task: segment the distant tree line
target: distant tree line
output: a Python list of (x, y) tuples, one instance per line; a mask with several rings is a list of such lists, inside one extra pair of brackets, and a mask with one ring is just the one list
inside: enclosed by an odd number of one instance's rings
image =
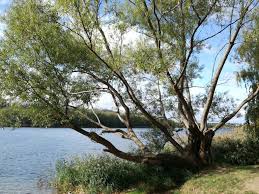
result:
[[(125, 125), (121, 122), (116, 113), (110, 110), (99, 110), (95, 113), (98, 114), (98, 118), (99, 118), (103, 125), (113, 128), (125, 128)], [(147, 119), (146, 119), (142, 116), (138, 114), (134, 114), (136, 115), (132, 115), (132, 123), (133, 127), (138, 128), (146, 128), (151, 127), (151, 125)], [(99, 128), (99, 126), (95, 124), (84, 118), (79, 117), (75, 116), (73, 121), (83, 127), (90, 127), (88, 128), (94, 127)], [(95, 115), (93, 113), (89, 112), (88, 114), (90, 118), (95, 119)]]
[[(0, 116), (1, 114), (0, 125), (3, 127), (62, 127), (62, 121), (53, 120), (53, 121), (47, 123), (43, 122), (43, 123), (39, 122), (40, 118), (37, 120), (33, 120), (30, 118), (30, 114), (35, 114), (31, 111), (32, 107), (24, 107), (12, 105), (11, 107), (8, 103), (2, 101), (1, 105)], [(117, 115), (117, 113), (110, 110), (95, 110), (94, 112), (90, 111), (86, 111), (86, 115), (90, 118), (95, 120), (97, 115), (98, 119), (102, 122), (103, 125), (113, 128), (125, 128), (125, 126), (120, 120)], [(98, 128), (100, 127), (96, 124), (79, 115), (74, 114), (73, 118), (73, 122), (78, 125), (85, 128)], [(146, 128), (151, 127), (151, 124), (142, 116), (136, 113), (135, 115), (132, 115), (132, 123), (134, 128)]]

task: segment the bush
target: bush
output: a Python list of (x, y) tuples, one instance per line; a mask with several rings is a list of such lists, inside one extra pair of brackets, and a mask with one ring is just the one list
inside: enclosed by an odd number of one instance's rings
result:
[(55, 185), (60, 193), (64, 193), (71, 192), (76, 194), (76, 190), (81, 190), (85, 193), (110, 193), (116, 191), (120, 191), (134, 187), (141, 187), (142, 190), (149, 192), (154, 192), (157, 190), (166, 190), (172, 188), (186, 180), (191, 174), (191, 172), (183, 169), (164, 168), (156, 166), (148, 166), (140, 164), (137, 164), (105, 155), (106, 156), (90, 156), (83, 158), (79, 158), (68, 161), (58, 161), (56, 169), (56, 176)]
[[(168, 140), (164, 133), (161, 131), (155, 128), (150, 128), (152, 129), (147, 130), (141, 134), (141, 137), (146, 141), (146, 145), (149, 150), (153, 152), (159, 153), (164, 152), (174, 152), (176, 151), (173, 146), (170, 147), (169, 150), (164, 150), (164, 148)], [(169, 131), (173, 136), (174, 131), (176, 131), (175, 125), (176, 124), (172, 123), (172, 127)], [(179, 130), (178, 128), (177, 130)], [(173, 149), (171, 148), (173, 147)]]
[(229, 138), (223, 139), (217, 142), (213, 145), (213, 150), (215, 161), (216, 162), (221, 163), (225, 163), (237, 165), (248, 165), (259, 164), (259, 138), (248, 136), (247, 137), (243, 139), (239, 139)]

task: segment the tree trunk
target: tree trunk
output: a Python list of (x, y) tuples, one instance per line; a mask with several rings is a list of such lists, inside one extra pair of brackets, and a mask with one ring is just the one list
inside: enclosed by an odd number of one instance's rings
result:
[(215, 134), (214, 131), (210, 130), (206, 132), (204, 137), (202, 141), (201, 140), (200, 152), (199, 154), (202, 162), (204, 163), (202, 164), (208, 165), (212, 163), (213, 161), (211, 150), (212, 140)]
[(188, 145), (186, 148), (187, 157), (191, 158), (196, 165), (201, 166), (206, 166), (212, 164), (213, 159), (212, 161), (211, 145), (214, 134), (215, 133), (211, 130), (209, 130), (203, 135), (199, 137), (192, 134), (191, 133), (188, 137)]
[(213, 163), (211, 149), (212, 140), (214, 135), (214, 131), (210, 130), (205, 133), (200, 135), (196, 135), (190, 134), (188, 137), (188, 145), (186, 146), (184, 154), (182, 156), (169, 154), (161, 154), (150, 156), (145, 156), (143, 160), (142, 159), (142, 163), (153, 165), (170, 166), (181, 168), (199, 168), (210, 165)]

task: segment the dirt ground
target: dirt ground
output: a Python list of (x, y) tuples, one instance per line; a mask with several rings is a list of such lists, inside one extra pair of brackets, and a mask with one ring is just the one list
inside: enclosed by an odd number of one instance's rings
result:
[(253, 193), (257, 193), (259, 194), (259, 175), (258, 173), (258, 177), (253, 178), (249, 180), (245, 183), (245, 190), (255, 192)]

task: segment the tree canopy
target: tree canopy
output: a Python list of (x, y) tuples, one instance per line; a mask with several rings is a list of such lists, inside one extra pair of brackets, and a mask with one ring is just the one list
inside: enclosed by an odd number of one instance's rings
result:
[[(258, 0), (212, 0), (206, 1), (194, 0), (154, 0), (150, 1), (142, 0), (109, 1), (97, 0), (58, 0), (52, 1), (30, 0), (16, 0), (6, 14), (3, 20), (7, 26), (0, 44), (1, 81), (4, 95), (14, 103), (32, 108), (28, 113), (33, 119), (39, 122), (59, 121), (64, 126), (69, 127), (86, 136), (92, 140), (105, 146), (105, 150), (121, 158), (137, 162), (162, 163), (169, 160), (169, 156), (163, 157), (151, 152), (145, 144), (136, 134), (132, 126), (132, 118), (135, 113), (143, 115), (154, 128), (164, 134), (167, 140), (176, 148), (183, 158), (187, 158), (196, 164), (205, 164), (211, 161), (210, 145), (215, 132), (236, 115), (243, 106), (257, 96), (259, 91), (258, 82), (254, 83), (254, 91), (235, 108), (229, 99), (217, 94), (216, 90), (220, 76), (227, 60), (235, 50), (235, 46), (240, 39), (242, 30), (249, 25), (254, 22), (254, 16), (258, 11)], [(211, 81), (204, 86), (206, 90), (203, 96), (195, 96), (191, 89), (195, 87), (194, 82), (197, 78), (207, 77), (203, 71), (198, 57), (212, 41), (226, 41), (223, 47), (224, 53), (219, 55), (222, 59), (217, 62), (217, 68), (213, 68)], [(103, 95), (110, 96), (119, 119), (125, 126), (127, 130), (109, 128), (102, 123), (94, 109), (95, 102)], [(101, 135), (104, 133), (113, 133), (130, 140), (138, 146), (140, 150), (139, 154), (124, 153)], [(101, 134), (85, 130), (73, 122), (75, 115), (83, 117), (102, 128)], [(188, 145), (183, 145), (176, 134), (172, 121), (178, 122), (188, 130)], [(219, 122), (212, 127), (208, 127), (209, 119), (216, 116), (220, 117)], [(241, 52), (242, 57), (250, 60), (249, 53)], [(95, 115), (94, 119), (86, 113), (90, 110)]]
[[(245, 30), (244, 35), (244, 41), (239, 48), (240, 59), (245, 62), (248, 63), (248, 67), (244, 68), (243, 70), (239, 72), (238, 78), (245, 83), (248, 89), (254, 91), (258, 88), (257, 87), (259, 80), (259, 25), (259, 18), (257, 13), (253, 17), (254, 21), (249, 27), (249, 28)], [(259, 110), (259, 96), (257, 95), (254, 99), (249, 102), (246, 111), (246, 119), (249, 126), (253, 128), (253, 133), (258, 136), (259, 132), (258, 125), (259, 127), (259, 116), (258, 118)]]

